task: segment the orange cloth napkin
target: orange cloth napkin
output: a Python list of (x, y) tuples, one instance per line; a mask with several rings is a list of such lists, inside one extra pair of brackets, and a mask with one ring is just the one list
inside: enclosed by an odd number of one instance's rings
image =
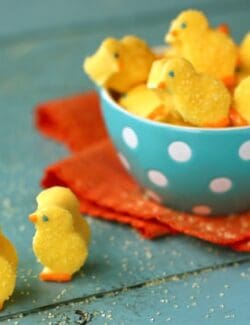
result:
[(109, 138), (102, 119), (97, 93), (93, 91), (40, 104), (35, 111), (35, 117), (36, 127), (45, 135), (60, 141), (67, 145), (72, 153), (69, 158), (51, 165), (45, 170), (42, 185), (46, 187), (61, 185), (69, 187), (76, 193), (81, 202), (82, 212), (88, 213), (92, 216), (128, 224), (135, 228), (146, 238), (154, 238), (165, 235), (173, 235), (181, 233), (199, 238), (217, 244), (231, 247), (236, 250), (250, 252), (250, 212), (238, 215), (211, 217), (199, 216), (172, 210), (151, 200), (146, 193), (124, 169)]

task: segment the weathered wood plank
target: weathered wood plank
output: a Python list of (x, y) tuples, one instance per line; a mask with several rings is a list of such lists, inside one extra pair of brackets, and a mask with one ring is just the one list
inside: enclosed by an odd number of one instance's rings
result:
[(218, 324), (222, 325), (231, 324), (249, 324), (250, 320), (249, 307), (250, 273), (250, 263), (244, 263), (240, 265), (236, 264), (214, 270), (207, 269), (199, 271), (149, 282), (135, 288), (127, 288), (123, 290), (103, 294), (99, 296), (92, 296), (77, 302), (73, 301), (56, 307), (38, 311), (29, 315), (17, 315), (13, 319), (4, 321), (3, 324), (13, 324), (16, 322), (21, 325), (38, 324), (86, 324), (90, 323), (94, 325), (103, 324), (143, 324), (168, 324), (181, 325), (185, 324), (189, 325)]

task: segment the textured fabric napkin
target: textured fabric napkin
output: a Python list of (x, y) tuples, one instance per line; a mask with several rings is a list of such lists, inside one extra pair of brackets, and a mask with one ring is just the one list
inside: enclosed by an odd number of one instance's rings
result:
[(82, 94), (75, 95), (71, 97), (54, 100), (40, 104), (35, 111), (35, 121), (37, 129), (46, 136), (62, 142), (67, 145), (72, 154), (69, 158), (49, 166), (44, 172), (42, 183), (44, 187), (59, 185), (70, 187), (77, 195), (81, 202), (82, 212), (88, 213), (92, 216), (128, 224), (135, 228), (146, 238), (154, 238), (165, 235), (173, 235), (181, 233), (199, 238), (217, 244), (231, 247), (236, 250), (250, 252), (250, 212), (238, 215), (210, 217), (189, 214), (172, 210), (159, 204), (151, 199), (149, 194), (142, 189), (127, 172), (119, 159), (106, 131), (102, 118), (97, 94), (92, 91)]

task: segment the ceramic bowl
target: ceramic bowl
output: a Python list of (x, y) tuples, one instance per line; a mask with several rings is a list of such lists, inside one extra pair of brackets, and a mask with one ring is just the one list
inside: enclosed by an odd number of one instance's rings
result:
[(103, 89), (100, 92), (102, 110), (106, 126), (123, 164), (139, 183), (143, 187), (157, 199), (167, 206), (178, 210), (207, 215), (225, 215), (250, 210), (250, 127), (227, 128), (215, 129), (178, 126), (156, 122), (138, 117), (128, 112), (116, 103), (107, 91)]

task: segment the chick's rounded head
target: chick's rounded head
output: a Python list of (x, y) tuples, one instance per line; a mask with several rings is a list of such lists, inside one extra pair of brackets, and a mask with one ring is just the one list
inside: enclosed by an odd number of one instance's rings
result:
[(188, 38), (193, 37), (194, 33), (197, 35), (197, 33), (199, 34), (204, 32), (209, 26), (208, 20), (207, 19), (203, 12), (196, 10), (188, 10), (181, 12), (172, 22), (169, 30), (165, 36), (165, 41), (170, 44), (186, 41)]
[(188, 80), (192, 79), (192, 77), (195, 73), (193, 66), (186, 60), (182, 58), (178, 58), (168, 59), (164, 58), (154, 62), (151, 71), (149, 75), (148, 82), (147, 84), (149, 88), (159, 88), (168, 90), (171, 92), (182, 85), (182, 83)]
[(73, 192), (68, 188), (59, 186), (55, 186), (44, 190), (40, 192), (36, 199), (38, 205), (38, 209), (42, 207), (50, 206), (51, 205), (55, 205), (66, 209), (73, 213), (79, 212), (80, 206), (80, 204), (77, 198)]
[(44, 207), (38, 210), (33, 214), (31, 214), (29, 218), (35, 225), (38, 231), (39, 230), (45, 230), (47, 229), (55, 231), (55, 233), (71, 231), (73, 228), (73, 219), (71, 213), (65, 209), (57, 206), (47, 206), (49, 207)]
[(87, 74), (97, 85), (102, 86), (106, 86), (110, 78), (120, 70), (120, 60), (122, 52), (122, 47), (119, 41), (114, 38), (107, 38), (102, 42), (100, 46), (97, 50), (93, 55), (88, 57), (84, 60), (83, 67), (84, 70)]

